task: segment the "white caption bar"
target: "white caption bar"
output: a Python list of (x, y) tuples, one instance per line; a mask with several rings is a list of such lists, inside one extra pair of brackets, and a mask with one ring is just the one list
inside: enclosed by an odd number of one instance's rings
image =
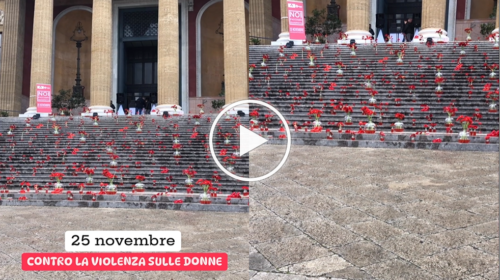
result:
[(181, 231), (65, 231), (65, 250), (68, 252), (177, 252), (181, 251)]

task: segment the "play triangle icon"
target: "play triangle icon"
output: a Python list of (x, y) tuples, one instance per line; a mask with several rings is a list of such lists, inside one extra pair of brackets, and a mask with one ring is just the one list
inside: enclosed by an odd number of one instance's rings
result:
[(240, 125), (240, 156), (242, 156), (251, 151), (266, 143), (268, 140), (253, 132), (243, 126)]

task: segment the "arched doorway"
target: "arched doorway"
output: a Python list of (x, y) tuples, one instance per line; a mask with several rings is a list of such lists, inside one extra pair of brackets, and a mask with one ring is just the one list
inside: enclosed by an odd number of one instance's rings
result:
[[(202, 7), (199, 12), (197, 18), (196, 58), (197, 80), (197, 97), (217, 97), (222, 89), (222, 84), (224, 80), (224, 66), (223, 9), (223, 4), (222, 0), (211, 0)], [(249, 18), (248, 15), (248, 4), (245, 2), (246, 14), (246, 26), (248, 35)]]
[(88, 40), (83, 42), (80, 51), (80, 60), (81, 84), (85, 87), (84, 96), (86, 100), (90, 100), (90, 84), (91, 80), (90, 69), (91, 64), (92, 16), (91, 8), (83, 6), (76, 6), (67, 9), (58, 14), (54, 21), (54, 34), (52, 76), (52, 84), (54, 93), (64, 90), (72, 89), (75, 83), (77, 68), (77, 52), (76, 43), (70, 39), (79, 21), (82, 25)]

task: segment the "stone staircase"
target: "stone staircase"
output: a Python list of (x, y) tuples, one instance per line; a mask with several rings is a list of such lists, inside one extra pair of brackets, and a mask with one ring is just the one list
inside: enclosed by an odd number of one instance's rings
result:
[[(218, 169), (210, 155), (208, 144), (208, 135), (215, 115), (204, 115), (196, 126), (193, 116), (164, 118), (160, 116), (101, 117), (96, 127), (90, 117), (56, 117), (54, 121), (46, 118), (31, 120), (29, 128), (25, 124), (25, 120), (18, 118), (0, 118), (1, 131), (0, 146), (3, 156), (0, 162), (0, 189), (1, 205), (38, 205), (84, 207), (147, 208), (212, 211), (248, 212), (248, 197), (243, 195), (243, 188), (246, 184), (233, 179)], [(203, 192), (201, 186), (195, 185), (198, 179), (212, 180), (213, 187), (218, 189), (210, 200), (211, 204), (200, 204), (200, 196)], [(103, 184), (109, 184), (108, 179), (102, 174), (105, 168), (118, 177), (113, 182), (117, 187), (117, 195), (103, 194)], [(236, 120), (221, 122), (217, 130), (221, 133), (233, 133), (232, 143), (239, 143), (233, 128)], [(248, 174), (248, 157), (237, 157), (234, 167), (239, 176)], [(65, 174), (61, 182), (65, 188), (62, 194), (53, 194), (55, 180), (49, 175), (56, 172)], [(193, 178), (194, 186), (189, 193), (185, 185), (186, 176), (182, 171), (190, 168), (198, 172)], [(84, 168), (95, 168), (92, 185), (86, 185), (80, 194), (80, 184), (85, 183), (88, 176), (84, 172)], [(136, 192), (134, 188), (138, 174), (144, 176), (145, 192)], [(225, 138), (218, 133), (216, 149), (217, 154), (223, 149), (228, 149), (224, 144)], [(174, 156), (174, 134), (178, 134), (180, 157)], [(111, 166), (112, 155), (118, 156), (116, 168)], [(136, 132), (136, 122), (143, 122), (142, 132)], [(85, 142), (81, 142), (79, 130), (87, 133)], [(54, 134), (53, 124), (60, 126), (58, 135)], [(30, 191), (22, 187), (23, 182), (31, 184)], [(9, 128), (13, 125), (16, 127), (9, 136)], [(111, 148), (113, 152), (109, 154), (107, 148)], [(38, 192), (33, 188), (38, 184)], [(72, 198), (67, 197), (70, 190)], [(7, 177), (15, 177), (8, 181)], [(125, 197), (122, 202), (122, 193)], [(240, 193), (240, 199), (236, 193)]]
[[(490, 92), (498, 89), (498, 68), (494, 79), (489, 78), (491, 70), (484, 65), (498, 64), (499, 53), (490, 42), (471, 42), (464, 48), (465, 55), (460, 54), (461, 48), (457, 43), (436, 44), (430, 47), (420, 43), (403, 44), (395, 43), (390, 46), (384, 44), (372, 45), (357, 45), (356, 57), (351, 57), (351, 50), (348, 46), (332, 44), (327, 48), (323, 45), (310, 45), (311, 52), (316, 58), (314, 68), (309, 67), (308, 51), (302, 45), (283, 50), (286, 59), (280, 59), (278, 46), (251, 46), (249, 62), (257, 67), (252, 72), (253, 78), (250, 82), (250, 97), (268, 102), (277, 108), (285, 117), (294, 131), (294, 123), (299, 128), (291, 133), (293, 143), (300, 144), (363, 147), (388, 147), (498, 151), (498, 138), (492, 136), (487, 144), (485, 138), (491, 131), (499, 129), (498, 112), (489, 112), (489, 102), (486, 98), (487, 91), (483, 90), (486, 84), (490, 84)], [(458, 144), (458, 134), (463, 128), (456, 120), (459, 115), (471, 116), (474, 120), (477, 136), (470, 136), (471, 143)], [(367, 118), (361, 111), (362, 106), (367, 106), (377, 113), (372, 120), (377, 126), (377, 135), (361, 134), (359, 122), (367, 122)], [(323, 113), (320, 119), (323, 130), (319, 133), (310, 133), (314, 119), (308, 114), (311, 109), (321, 109)], [(343, 127), (342, 133), (338, 132), (337, 122), (345, 122), (345, 114), (342, 109), (346, 105), (353, 107), (352, 124)], [(449, 116), (443, 109), (449, 105), (457, 108), (451, 132), (445, 125), (445, 118)], [(435, 91), (436, 66), (442, 65), (443, 93), (438, 96)], [(391, 132), (392, 125), (396, 122), (395, 113), (404, 113), (404, 132)], [(365, 75), (372, 75), (371, 88), (377, 91), (375, 106), (369, 104), (370, 94), (366, 87)], [(277, 130), (280, 125), (275, 116), (268, 126), (270, 132), (280, 135)], [(402, 65), (398, 65), (396, 52), (405, 46), (405, 52)], [(338, 76), (336, 62), (343, 62), (343, 76)], [(269, 56), (266, 69), (261, 68), (263, 54)], [(326, 129), (331, 130), (333, 139), (327, 139)], [(266, 112), (260, 112), (259, 121), (264, 121)], [(384, 142), (380, 141), (380, 130), (385, 134)], [(432, 125), (436, 131), (431, 133), (426, 128)], [(284, 142), (274, 137), (272, 143)], [(438, 137), (442, 143), (432, 143)], [(474, 118), (476, 113), (481, 114), (481, 118)], [(350, 140), (354, 131), (356, 140)], [(416, 87), (410, 91), (410, 86)]]

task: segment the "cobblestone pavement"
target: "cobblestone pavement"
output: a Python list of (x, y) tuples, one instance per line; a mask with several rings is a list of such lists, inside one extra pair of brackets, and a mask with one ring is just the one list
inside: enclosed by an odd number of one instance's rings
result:
[[(120, 209), (104, 208), (98, 209), (78, 208), (32, 207), (0, 207), (0, 279), (121, 279), (173, 279), (177, 280), (208, 279), (248, 279), (248, 213), (187, 212), (183, 211), (170, 211), (135, 209)], [(179, 230), (182, 234), (182, 252), (224, 252), (228, 254), (228, 272), (132, 272), (24, 272), (21, 268), (21, 255), (25, 252), (64, 252), (64, 233), (68, 230)]]
[[(252, 184), (250, 208), (250, 276), (252, 280), (273, 279), (426, 279), (498, 279), (499, 226), (498, 221), (498, 153), (430, 151), (425, 150), (340, 148), (305, 146), (293, 146), (291, 154), (284, 168), (271, 178)], [(251, 174), (271, 169), (265, 164), (254, 164), (272, 155), (274, 146), (266, 145), (251, 153)]]

